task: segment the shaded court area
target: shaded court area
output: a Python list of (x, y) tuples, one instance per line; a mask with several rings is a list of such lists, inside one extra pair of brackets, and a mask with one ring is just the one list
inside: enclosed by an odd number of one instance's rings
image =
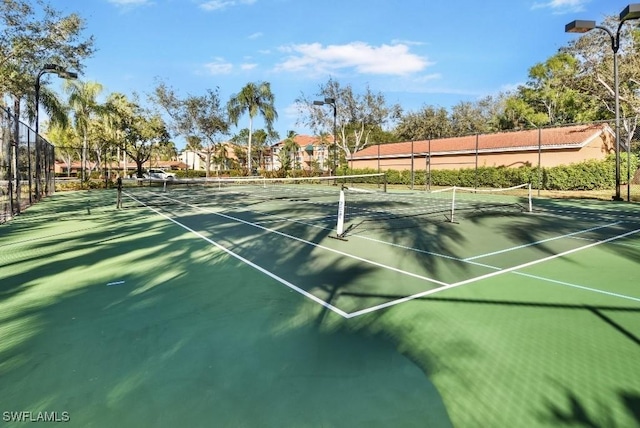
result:
[(473, 211), (452, 223), (433, 215), (403, 216), (375, 214), (377, 222), (348, 217), (346, 241), (335, 239), (336, 192), (306, 200), (301, 195), (247, 199), (241, 194), (208, 195), (143, 188), (130, 191), (123, 210), (116, 210), (114, 192), (98, 191), (57, 194), (0, 228), (0, 400), (3, 412), (68, 412), (73, 426), (175, 426), (419, 426), (588, 426), (607, 427), (640, 425), (640, 290), (634, 278), (640, 259), (639, 207), (635, 205), (539, 200), (533, 213)]
[[(426, 421), (435, 426), (452, 426), (438, 393), (424, 373), (380, 333), (359, 334), (339, 325), (326, 324), (320, 307), (237, 260), (151, 212), (132, 208), (115, 211), (113, 195), (95, 191), (55, 195), (0, 229), (0, 337), (0, 401), (3, 412), (47, 412), (68, 413), (71, 426), (322, 426), (423, 426)], [(7, 426), (22, 426), (16, 420)]]

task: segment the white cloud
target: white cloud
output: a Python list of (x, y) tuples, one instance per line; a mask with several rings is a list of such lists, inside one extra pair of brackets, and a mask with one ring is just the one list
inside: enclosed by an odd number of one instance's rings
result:
[(252, 34), (247, 37), (249, 39), (255, 39), (259, 38), (263, 36), (263, 33), (261, 32), (257, 32)]
[(257, 67), (257, 64), (253, 63), (245, 63), (240, 66), (241, 69), (246, 71), (251, 70)]
[(393, 39), (391, 42), (393, 45), (398, 44), (412, 45), (419, 46), (426, 44), (423, 42), (408, 40), (397, 39)]
[(423, 83), (430, 82), (434, 80), (438, 80), (442, 78), (442, 75), (438, 73), (434, 73), (436, 74), (432, 74), (420, 76), (413, 79), (414, 83)]
[(205, 64), (204, 66), (210, 74), (214, 75), (227, 74), (231, 73), (233, 69), (233, 64), (226, 62), (221, 58), (216, 58), (215, 61)]
[(206, 11), (210, 11), (223, 10), (232, 7), (240, 5), (249, 5), (253, 4), (258, 0), (210, 0), (200, 4), (200, 8)]
[(407, 75), (421, 71), (431, 64), (427, 59), (410, 52), (407, 44), (399, 44), (374, 46), (361, 42), (354, 42), (344, 45), (329, 45), (325, 47), (319, 43), (291, 45), (283, 47), (280, 50), (291, 55), (275, 67), (277, 71), (304, 72), (311, 74), (334, 72), (345, 69), (354, 69), (361, 74), (384, 75)]
[(560, 14), (572, 12), (572, 13), (584, 11), (584, 6), (592, 0), (551, 0), (546, 2), (541, 3), (537, 2), (532, 5), (532, 9), (538, 9), (547, 8), (552, 10), (556, 14)]

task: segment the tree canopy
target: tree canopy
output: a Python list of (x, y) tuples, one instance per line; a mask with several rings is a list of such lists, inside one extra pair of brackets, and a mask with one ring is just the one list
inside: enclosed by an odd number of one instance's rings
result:
[[(4, 97), (9, 95), (14, 101), (14, 109), (19, 113), (21, 101), (27, 96), (32, 98), (35, 91), (34, 78), (46, 63), (54, 63), (65, 68), (80, 72), (84, 69), (83, 61), (94, 53), (94, 41), (92, 36), (84, 37), (85, 21), (75, 13), (64, 15), (42, 0), (27, 1), (23, 0), (3, 0), (0, 4), (0, 91)], [(52, 97), (43, 97), (42, 102), (46, 104)], [(31, 109), (29, 114), (32, 119), (35, 111)], [(49, 75), (43, 75), (43, 82), (47, 80)]]

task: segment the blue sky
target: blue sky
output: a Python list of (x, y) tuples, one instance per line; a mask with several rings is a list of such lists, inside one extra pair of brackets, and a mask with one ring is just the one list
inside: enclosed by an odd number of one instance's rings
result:
[[(311, 98), (330, 77), (360, 93), (368, 86), (374, 91), (383, 93), (389, 103), (399, 103), (405, 111), (416, 111), (425, 105), (449, 108), (461, 101), (471, 101), (517, 87), (526, 81), (529, 67), (545, 60), (576, 35), (564, 34), (564, 25), (575, 19), (602, 20), (605, 16), (618, 14), (627, 4), (606, 0), (460, 0), (439, 1), (419, 0), (89, 0), (77, 1), (57, 0), (52, 3), (59, 11), (79, 13), (87, 22), (86, 34), (94, 34), (97, 51), (86, 63), (81, 79), (103, 83), (105, 95), (113, 92), (149, 94), (159, 78), (182, 95), (203, 95), (207, 89), (218, 88), (224, 103), (248, 82), (267, 81), (271, 83), (279, 118), (275, 127), (283, 138), (290, 129), (302, 134), (311, 132), (298, 124), (294, 101), (302, 92)], [(241, 118), (239, 128), (248, 127), (248, 118)]]

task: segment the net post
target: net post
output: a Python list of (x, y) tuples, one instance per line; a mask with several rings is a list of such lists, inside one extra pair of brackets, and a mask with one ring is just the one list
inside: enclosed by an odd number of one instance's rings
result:
[(453, 223), (454, 221), (455, 203), (456, 191), (456, 187), (454, 184), (452, 193), (451, 210), (451, 218), (450, 222)]
[(531, 183), (529, 183), (528, 188), (528, 208), (529, 208), (528, 212), (531, 213), (532, 211), (532, 187)]
[(343, 189), (340, 189), (339, 200), (337, 216), (336, 235), (329, 235), (330, 238), (339, 239), (337, 240), (348, 241), (345, 237), (344, 225), (345, 205), (346, 205), (345, 198), (345, 194)]
[(387, 193), (387, 176), (386, 171), (383, 175), (383, 192), (386, 193)]

